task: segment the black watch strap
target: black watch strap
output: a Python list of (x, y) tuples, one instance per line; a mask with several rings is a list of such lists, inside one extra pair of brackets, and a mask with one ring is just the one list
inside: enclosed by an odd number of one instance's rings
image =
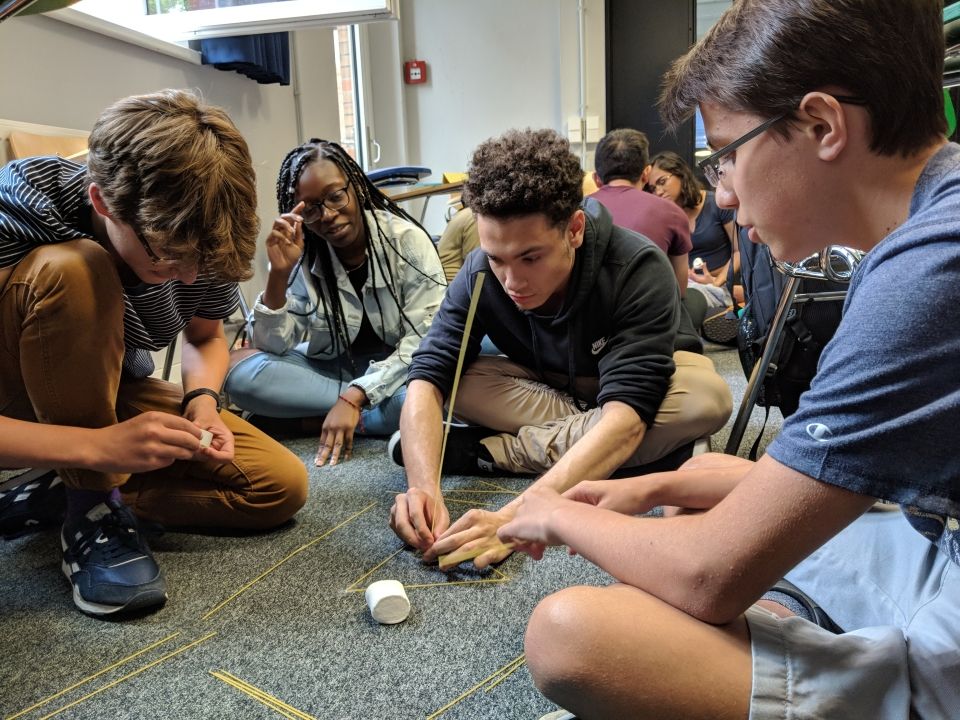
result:
[(216, 403), (216, 407), (218, 412), (222, 409), (220, 397), (220, 393), (210, 388), (202, 387), (191, 390), (184, 395), (180, 407), (181, 415), (185, 413), (187, 407), (192, 400), (202, 395), (207, 395), (215, 399)]

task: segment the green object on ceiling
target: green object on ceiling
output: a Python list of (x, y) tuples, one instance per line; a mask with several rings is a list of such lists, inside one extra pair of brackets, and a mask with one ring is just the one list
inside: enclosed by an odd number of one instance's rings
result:
[(943, 11), (943, 22), (945, 24), (960, 17), (960, 2), (953, 2), (953, 3), (945, 7)]
[(37, 0), (16, 14), (19, 16), (37, 14), (49, 12), (61, 9), (70, 6), (79, 0)]
[(945, 113), (948, 126), (946, 136), (951, 137), (954, 133), (957, 126), (957, 118), (953, 102), (948, 89), (943, 88), (944, 97)]

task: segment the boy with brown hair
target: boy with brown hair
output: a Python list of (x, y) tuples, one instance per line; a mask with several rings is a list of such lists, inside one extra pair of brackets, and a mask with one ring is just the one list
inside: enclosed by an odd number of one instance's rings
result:
[[(193, 459), (130, 476), (144, 465), (97, 462), (63, 468), (0, 497), (0, 525), (11, 535), (49, 519), (61, 479), (66, 486), (66, 519), (62, 530), (63, 568), (72, 585), (75, 604), (87, 614), (105, 615), (164, 603), (166, 584), (137, 526), (136, 516), (165, 524), (223, 528), (269, 529), (289, 519), (306, 501), (306, 471), (294, 455), (253, 427), (220, 408), (219, 391), (229, 361), (223, 322), (239, 304), (238, 281), (249, 277), (258, 228), (254, 174), (247, 145), (225, 112), (182, 90), (125, 98), (106, 109), (91, 130), (87, 166), (57, 157), (25, 158), (0, 169), (0, 412), (7, 418), (80, 428), (106, 428), (152, 410), (179, 416), (213, 437), (208, 448), (187, 438)], [(154, 367), (149, 353), (166, 347), (183, 331), (182, 388), (150, 377)], [(158, 428), (160, 451), (156, 468), (183, 455), (168, 448), (185, 443), (182, 435), (168, 435)], [(34, 464), (57, 465), (64, 455), (37, 449)]]

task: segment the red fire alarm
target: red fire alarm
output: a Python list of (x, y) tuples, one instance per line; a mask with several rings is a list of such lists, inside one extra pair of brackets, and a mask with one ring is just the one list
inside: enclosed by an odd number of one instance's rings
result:
[(427, 66), (426, 61), (418, 60), (404, 62), (404, 82), (407, 84), (420, 84), (427, 82)]

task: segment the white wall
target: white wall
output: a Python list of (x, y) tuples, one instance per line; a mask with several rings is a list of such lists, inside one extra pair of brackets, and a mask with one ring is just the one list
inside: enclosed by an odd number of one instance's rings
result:
[[(405, 112), (407, 162), (432, 168), (435, 182), (444, 171), (464, 171), (473, 149), (482, 141), (513, 127), (549, 127), (565, 133), (567, 116), (579, 114), (578, 0), (402, 0), (400, 17), (401, 61), (419, 59), (428, 63), (428, 83), (402, 86), (402, 106), (395, 106), (393, 112)], [(599, 116), (601, 135), (605, 130), (605, 58), (603, 0), (585, 0), (587, 114)], [(430, 205), (426, 225), (435, 234), (442, 230), (444, 202), (437, 197)], [(384, 108), (376, 96), (377, 135), (381, 133), (390, 109)], [(381, 66), (381, 73), (399, 77), (399, 67)], [(587, 167), (592, 169), (592, 154), (587, 154)]]
[[(225, 108), (248, 142), (256, 171), (262, 238), (276, 214), (276, 179), (282, 157), (302, 139), (297, 137), (296, 104), (292, 86), (261, 85), (238, 74), (186, 62), (42, 16), (14, 17), (0, 23), (0, 67), (4, 68), (4, 83), (0, 98), (0, 118), (89, 131), (100, 112), (113, 101), (125, 96), (171, 87), (197, 89), (207, 101)], [(296, 33), (294, 65), (307, 92), (300, 94), (305, 133), (336, 138), (339, 132), (332, 30), (316, 29)], [(249, 300), (263, 285), (266, 264), (261, 251), (255, 264), (257, 273), (254, 279), (245, 284), (244, 291)]]
[[(367, 54), (375, 135), (382, 148), (380, 167), (408, 162), (433, 168), (435, 181), (443, 171), (463, 171), (475, 145), (512, 127), (550, 127), (566, 133), (566, 117), (579, 114), (578, 0), (401, 0), (401, 21), (368, 25)], [(326, 28), (297, 31), (293, 39), (293, 86), (260, 85), (240, 75), (183, 61), (42, 16), (14, 17), (0, 24), (0, 67), (4, 68), (4, 84), (0, 99), (0, 118), (88, 130), (104, 107), (121, 97), (169, 87), (195, 88), (210, 102), (225, 107), (249, 143), (255, 163), (263, 238), (276, 213), (275, 184), (280, 162), (289, 149), (312, 136), (337, 138), (339, 130), (332, 30)], [(587, 114), (599, 116), (601, 135), (605, 130), (605, 61), (603, 0), (584, 0), (586, 24), (586, 61)], [(408, 87), (401, 82), (402, 61), (419, 58), (428, 62), (428, 83)], [(435, 197), (426, 220), (429, 230), (442, 231), (445, 201)], [(243, 288), (249, 300), (264, 284), (265, 261), (261, 252), (256, 263), (257, 276)], [(592, 153), (587, 154), (586, 167), (592, 170)], [(302, 119), (298, 137), (297, 111)]]

